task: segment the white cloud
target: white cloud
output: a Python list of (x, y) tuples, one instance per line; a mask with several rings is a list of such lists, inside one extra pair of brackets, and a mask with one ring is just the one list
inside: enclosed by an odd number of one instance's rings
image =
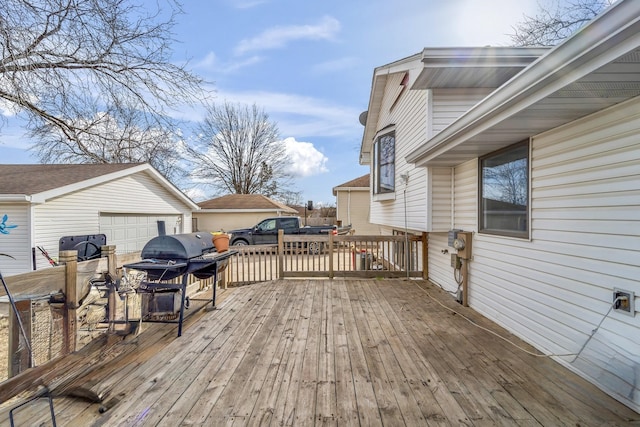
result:
[(228, 74), (239, 70), (240, 69), (254, 65), (262, 61), (262, 57), (256, 55), (245, 58), (241, 60), (228, 62), (220, 62), (214, 52), (210, 52), (203, 58), (194, 64), (194, 69), (204, 70), (208, 72), (212, 72)]
[[(30, 142), (22, 129), (17, 126), (17, 123), (11, 124), (3, 124), (0, 130), (0, 147), (4, 147), (18, 149), (26, 150), (30, 147)], [(22, 122), (18, 119), (17, 122)]]
[(234, 50), (238, 56), (248, 52), (282, 48), (292, 41), (303, 40), (332, 40), (340, 30), (340, 22), (334, 18), (329, 16), (324, 16), (316, 25), (303, 25), (277, 26), (266, 30), (253, 38), (241, 40)]
[(233, 0), (232, 2), (233, 6), (237, 8), (238, 9), (249, 9), (258, 6), (262, 4), (269, 3), (265, 0)]
[(313, 143), (297, 141), (294, 137), (289, 137), (283, 140), (288, 155), (291, 160), (291, 168), (289, 172), (296, 177), (306, 177), (328, 172), (326, 165), (328, 158), (314, 147)]
[(217, 58), (214, 52), (208, 52), (205, 56), (204, 58), (194, 64), (194, 68), (214, 69), (217, 63)]
[(203, 201), (207, 199), (207, 193), (202, 189), (198, 187), (191, 187), (193, 188), (182, 189), (183, 193), (187, 195), (191, 200), (198, 202)]
[(362, 128), (358, 122), (358, 116), (362, 112), (353, 108), (327, 101), (319, 98), (282, 93), (261, 91), (254, 92), (218, 92), (217, 101), (225, 101), (250, 105), (255, 104), (266, 112), (277, 123), (281, 133), (286, 135), (317, 136), (352, 137), (361, 135)]
[(312, 68), (314, 72), (322, 74), (327, 73), (331, 73), (335, 72), (349, 69), (353, 67), (358, 64), (358, 59), (354, 57), (347, 57), (329, 61), (328, 61), (314, 65)]

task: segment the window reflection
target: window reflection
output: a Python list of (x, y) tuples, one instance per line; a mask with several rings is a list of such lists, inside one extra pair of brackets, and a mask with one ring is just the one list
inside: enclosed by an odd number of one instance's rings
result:
[(528, 155), (529, 151), (528, 143), (521, 143), (481, 159), (481, 195), (480, 218), (480, 231), (497, 234), (512, 235), (522, 237), (528, 237), (528, 229), (529, 225), (528, 216)]
[(395, 133), (393, 132), (380, 136), (374, 143), (375, 178), (376, 182), (375, 189), (375, 193), (387, 193), (395, 191)]

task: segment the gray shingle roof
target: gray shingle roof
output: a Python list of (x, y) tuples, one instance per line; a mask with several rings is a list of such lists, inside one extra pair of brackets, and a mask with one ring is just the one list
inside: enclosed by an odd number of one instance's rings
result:
[(0, 194), (18, 194), (31, 195), (95, 178), (108, 174), (125, 170), (139, 165), (142, 163), (131, 163), (127, 164), (39, 164), (35, 165), (15, 164), (0, 164)]
[(368, 188), (370, 184), (370, 176), (371, 175), (367, 174), (349, 181), (338, 185), (333, 188), (333, 194), (336, 195), (336, 188), (356, 188), (358, 187), (363, 188)]
[(263, 209), (280, 210), (291, 213), (295, 213), (295, 210), (283, 204), (273, 200), (265, 196), (257, 194), (230, 194), (198, 203), (199, 206), (203, 209)]

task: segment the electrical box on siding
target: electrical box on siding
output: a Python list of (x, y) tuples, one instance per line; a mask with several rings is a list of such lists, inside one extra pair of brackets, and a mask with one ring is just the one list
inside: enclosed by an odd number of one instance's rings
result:
[(458, 232), (464, 231), (460, 229), (453, 229), (448, 231), (448, 245), (449, 247), (453, 247), (453, 243), (454, 241), (458, 236)]

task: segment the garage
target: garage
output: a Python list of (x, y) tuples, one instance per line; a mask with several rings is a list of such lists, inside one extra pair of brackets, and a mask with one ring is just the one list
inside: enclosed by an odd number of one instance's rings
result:
[[(53, 261), (58, 261), (62, 238), (105, 235), (107, 245), (115, 245), (118, 254), (140, 251), (148, 241), (164, 230), (166, 234), (190, 233), (192, 225), (192, 211), (199, 210), (199, 206), (147, 163), (137, 164), (53, 164), (31, 165), (3, 165), (0, 172), (0, 218), (7, 214), (7, 225), (16, 225), (2, 234), (2, 252), (12, 254), (18, 261), (5, 257), (0, 258), (0, 269), (5, 276), (51, 267), (51, 263), (37, 248), (43, 248)], [(97, 239), (102, 244), (105, 240)]]
[(167, 234), (183, 233), (182, 226), (181, 216), (177, 215), (156, 215), (134, 214), (100, 213), (100, 233), (106, 235), (108, 245), (116, 245), (117, 253), (127, 253), (140, 251), (149, 240), (163, 232)]

